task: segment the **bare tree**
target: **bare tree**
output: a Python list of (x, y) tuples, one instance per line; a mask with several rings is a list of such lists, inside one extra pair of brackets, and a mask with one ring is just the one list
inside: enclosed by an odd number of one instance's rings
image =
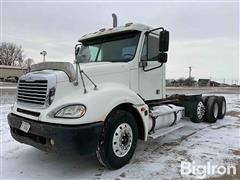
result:
[(23, 67), (30, 68), (31, 65), (34, 64), (34, 60), (31, 58), (26, 58), (28, 59), (24, 60), (23, 65)]
[(31, 58), (26, 58), (28, 59), (24, 60), (22, 68), (23, 67), (27, 69), (27, 71), (28, 73), (31, 69), (31, 65), (34, 64), (34, 60)]
[(21, 46), (18, 46), (13, 43), (10, 43), (2, 42), (0, 46), (0, 65), (8, 65), (17, 66), (21, 66), (24, 60), (24, 54)]
[(186, 79), (182, 77), (176, 80), (176, 81), (179, 86), (183, 86), (185, 80)]
[(194, 79), (194, 77), (187, 77), (189, 78), (185, 79), (184, 84), (186, 86), (194, 86), (196, 82)]

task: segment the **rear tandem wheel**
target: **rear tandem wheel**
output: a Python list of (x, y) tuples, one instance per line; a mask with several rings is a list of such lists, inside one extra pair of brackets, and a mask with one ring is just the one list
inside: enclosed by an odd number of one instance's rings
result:
[(214, 123), (218, 120), (216, 119), (223, 119), (226, 113), (226, 101), (224, 96), (203, 96), (202, 99), (205, 106), (206, 111), (205, 114), (205, 121), (210, 123)]

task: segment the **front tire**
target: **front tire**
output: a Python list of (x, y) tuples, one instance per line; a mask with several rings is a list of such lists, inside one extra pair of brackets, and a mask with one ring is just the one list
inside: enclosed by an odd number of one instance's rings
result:
[(133, 155), (136, 147), (138, 136), (138, 134), (137, 125), (134, 118), (132, 114), (126, 111), (122, 110), (116, 110), (112, 112), (111, 112), (106, 121), (105, 127), (104, 127), (101, 139), (98, 146), (96, 153), (98, 159), (101, 164), (110, 169), (116, 169), (120, 168), (129, 162)]

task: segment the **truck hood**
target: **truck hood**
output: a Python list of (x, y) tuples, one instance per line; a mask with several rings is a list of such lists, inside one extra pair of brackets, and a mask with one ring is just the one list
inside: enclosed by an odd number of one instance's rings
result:
[[(124, 63), (118, 62), (114, 63), (110, 62), (96, 62), (91, 63), (81, 63), (80, 66), (81, 70), (83, 70), (86, 75), (88, 75), (85, 77), (83, 74), (85, 84), (88, 85), (92, 86), (92, 85), (88, 79), (87, 81), (87, 76), (89, 77), (90, 77), (92, 81), (97, 84), (102, 83), (113, 83), (111, 82), (122, 84), (129, 86), (129, 70), (130, 68), (128, 63)], [(55, 74), (57, 83), (58, 82), (71, 82), (69, 75), (70, 75), (75, 78), (76, 72), (76, 68), (75, 70), (73, 64), (67, 64), (55, 62), (53, 63), (49, 62), (48, 64), (43, 64), (38, 67), (35, 68), (36, 71), (34, 71), (26, 75), (27, 76), (35, 76), (39, 78), (44, 78), (45, 74)], [(81, 82), (80, 72), (79, 74), (78, 72), (78, 78), (79, 82)], [(56, 70), (50, 69), (53, 68), (56, 67)], [(80, 87), (82, 83), (78, 83)], [(61, 69), (66, 69), (66, 71), (65, 71)], [(70, 74), (68, 73), (71, 72)]]
[(88, 76), (93, 77), (104, 75), (106, 75), (118, 73), (129, 71), (129, 65), (126, 63), (121, 63), (103, 62), (98, 62), (94, 63), (81, 63), (80, 66), (81, 68)]

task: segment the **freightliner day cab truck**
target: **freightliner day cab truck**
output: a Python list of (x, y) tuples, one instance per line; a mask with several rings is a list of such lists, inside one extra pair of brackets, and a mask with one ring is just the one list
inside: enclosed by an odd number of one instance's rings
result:
[(138, 139), (146, 141), (150, 138), (157, 138), (182, 127), (181, 118), (187, 117), (197, 124), (203, 121), (214, 123), (218, 119), (224, 117), (226, 110), (226, 102), (224, 97), (217, 96), (187, 95), (174, 95), (166, 97), (165, 84), (165, 66), (169, 44), (169, 32), (162, 27), (153, 29), (145, 25), (128, 23), (124, 26), (102, 29), (96, 32), (82, 36), (75, 48), (75, 60), (74, 64), (67, 62), (47, 62), (33, 65), (29, 73), (20, 77), (17, 92), (17, 99), (8, 118), (12, 137), (19, 142), (24, 143), (45, 151), (62, 152), (69, 153), (73, 150), (77, 150), (80, 154), (95, 153), (100, 163), (110, 169), (117, 169), (128, 163), (134, 153)]

